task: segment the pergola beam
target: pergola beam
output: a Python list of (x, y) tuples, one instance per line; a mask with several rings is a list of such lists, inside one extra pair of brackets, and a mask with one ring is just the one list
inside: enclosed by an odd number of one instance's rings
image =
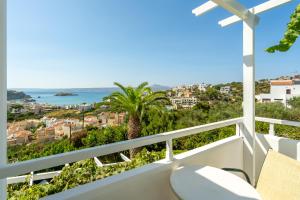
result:
[(192, 13), (196, 15), (197, 16), (203, 15), (204, 14), (209, 11), (218, 7), (219, 6), (215, 3), (211, 1), (209, 1), (196, 8), (192, 10)]
[(234, 0), (212, 0), (208, 2), (193, 10), (193, 13), (197, 16), (201, 15), (218, 6), (220, 6), (224, 8), (224, 9), (237, 16), (243, 20), (246, 20), (250, 18), (255, 19), (255, 15), (254, 15), (246, 9), (243, 5), (238, 2)]
[[(259, 5), (249, 9), (248, 11), (254, 15), (262, 13), (271, 9), (275, 8), (284, 4), (293, 1), (291, 0), (272, 0), (268, 1)], [(223, 27), (233, 24), (242, 20), (237, 16), (235, 15), (232, 16), (218, 22), (219, 25)]]

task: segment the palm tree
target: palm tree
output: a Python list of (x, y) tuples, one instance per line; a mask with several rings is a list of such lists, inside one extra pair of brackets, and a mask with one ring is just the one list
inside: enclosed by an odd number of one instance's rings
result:
[[(114, 92), (109, 96), (104, 99), (104, 104), (108, 105), (113, 110), (122, 111), (128, 113), (128, 125), (127, 123), (128, 131), (128, 136), (127, 134), (128, 139), (133, 139), (139, 136), (142, 129), (142, 119), (145, 112), (151, 108), (159, 108), (160, 102), (167, 100), (164, 92), (153, 92), (151, 88), (149, 87), (147, 82), (144, 82), (135, 88), (130, 86), (125, 87), (119, 83), (115, 82), (114, 85), (118, 86), (121, 90), (121, 92), (117, 91), (118, 92)], [(133, 158), (140, 149), (130, 149), (130, 157)]]

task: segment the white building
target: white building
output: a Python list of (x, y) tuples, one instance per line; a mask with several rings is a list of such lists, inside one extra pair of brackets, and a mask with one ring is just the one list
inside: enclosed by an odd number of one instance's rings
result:
[(225, 86), (220, 88), (220, 93), (225, 94), (229, 94), (231, 90), (231, 87), (229, 86)]
[(198, 99), (195, 97), (183, 97), (179, 98), (172, 98), (170, 99), (172, 104), (176, 110), (178, 106), (180, 106), (184, 108), (191, 108), (197, 104), (198, 103)]
[(208, 84), (202, 83), (201, 84), (200, 83), (198, 87), (199, 91), (205, 92), (208, 86)]
[(256, 99), (260, 102), (280, 102), (287, 106), (289, 100), (294, 97), (299, 97), (300, 95), (300, 80), (296, 79), (294, 80), (272, 80), (270, 84), (271, 84), (271, 89), (269, 94), (264, 94), (256, 95)]
[(88, 111), (92, 109), (93, 107), (93, 105), (89, 104), (82, 104), (78, 106), (78, 109), (81, 111)]

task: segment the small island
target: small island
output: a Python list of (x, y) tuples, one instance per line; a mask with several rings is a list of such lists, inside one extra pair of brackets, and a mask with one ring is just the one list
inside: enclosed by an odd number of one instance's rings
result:
[(54, 95), (56, 96), (79, 96), (77, 94), (65, 92), (60, 92), (56, 94)]

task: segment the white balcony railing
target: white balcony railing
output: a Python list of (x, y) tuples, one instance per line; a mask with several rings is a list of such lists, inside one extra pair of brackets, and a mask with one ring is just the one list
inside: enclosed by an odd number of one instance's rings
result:
[(166, 142), (166, 159), (170, 162), (173, 158), (172, 140), (174, 139), (192, 135), (211, 130), (221, 128), (232, 125), (237, 125), (237, 127), (243, 122), (243, 118), (236, 118), (232, 119), (198, 126), (173, 131), (140, 138), (99, 146), (65, 153), (44, 157), (32, 160), (24, 161), (16, 163), (9, 164), (5, 166), (0, 166), (0, 179), (4, 178), (17, 176), (35, 171), (36, 171), (62, 165), (86, 159), (115, 153), (135, 148), (153, 144), (161, 142)]
[[(110, 154), (119, 152), (133, 148), (135, 148), (162, 142), (166, 142), (166, 157), (165, 161), (172, 161), (173, 157), (172, 140), (178, 138), (188, 136), (215, 129), (222, 128), (227, 126), (236, 125), (236, 135), (240, 136), (240, 129), (242, 128), (243, 118), (232, 119), (188, 128), (174, 131), (159, 134), (120, 142), (76, 151), (60, 154), (50, 156), (22, 162), (10, 164), (0, 168), (0, 178), (7, 178), (7, 182), (8, 184), (25, 181), (26, 176), (24, 174), (61, 165), (86, 159)], [(274, 126), (276, 124), (300, 127), (300, 122), (257, 117), (254, 119), (261, 122), (270, 123), (270, 127), (269, 134), (275, 135)], [(46, 177), (51, 178), (54, 176), (59, 175), (60, 171), (56, 172), (44, 173), (32, 175), (32, 180), (41, 180)]]
[(300, 122), (286, 120), (276, 119), (266, 118), (260, 117), (256, 117), (255, 120), (261, 122), (269, 123), (269, 134), (271, 135), (275, 135), (275, 124), (282, 125), (292, 126), (296, 127), (300, 127)]

